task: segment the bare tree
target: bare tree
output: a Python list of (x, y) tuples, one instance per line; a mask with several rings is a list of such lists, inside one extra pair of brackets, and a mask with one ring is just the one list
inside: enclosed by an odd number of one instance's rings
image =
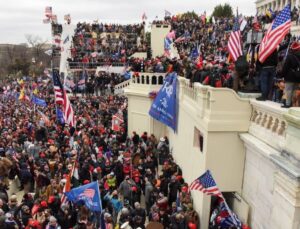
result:
[(44, 40), (40, 37), (36, 35), (28, 34), (26, 34), (25, 37), (29, 45), (32, 49), (33, 58), (34, 56), (37, 59), (41, 58), (44, 53), (46, 44), (47, 44), (47, 40)]
[(25, 37), (29, 46), (31, 50), (31, 57), (33, 61), (32, 60), (31, 72), (33, 75), (37, 75), (41, 73), (46, 66), (50, 64), (50, 58), (49, 56), (45, 54), (45, 52), (47, 48), (47, 40), (44, 40), (39, 36), (38, 35), (26, 34)]

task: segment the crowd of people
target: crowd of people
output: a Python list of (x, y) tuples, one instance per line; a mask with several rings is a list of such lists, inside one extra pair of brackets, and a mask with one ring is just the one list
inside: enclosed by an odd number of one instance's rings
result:
[[(241, 34), (243, 55), (234, 62), (229, 54), (228, 46), (228, 42), (234, 23), (235, 18), (223, 18), (207, 17), (204, 14), (199, 16), (192, 13), (168, 17), (162, 22), (155, 22), (171, 25), (171, 30), (169, 35), (173, 38), (173, 44), (177, 49), (180, 58), (159, 58), (163, 61), (154, 61), (154, 63), (161, 62), (163, 71), (174, 70), (181, 75), (191, 80), (191, 83), (197, 82), (215, 87), (229, 87), (236, 91), (255, 92), (263, 94), (257, 99), (262, 101), (271, 100), (282, 103), (284, 107), (299, 106), (300, 96), (300, 90), (299, 86), (300, 80), (298, 51), (299, 53), (299, 38), (288, 34), (277, 49), (261, 64), (258, 57), (260, 40), (249, 40), (249, 32), (264, 33), (267, 24), (273, 21), (278, 12), (266, 13), (268, 14), (252, 17), (239, 17), (239, 21), (241, 26)], [(292, 21), (296, 20), (299, 10), (295, 7), (291, 12)]]
[(125, 25), (109, 24), (95, 22), (93, 23), (78, 23), (75, 32), (73, 39), (71, 51), (72, 55), (70, 59), (69, 58), (70, 67), (76, 67), (82, 64), (84, 64), (89, 67), (101, 66), (103, 64), (124, 63), (127, 56), (130, 56), (136, 52), (145, 52), (149, 46), (146, 42), (144, 31), (144, 24)]
[[(271, 100), (283, 103), (283, 107), (298, 106), (300, 100), (299, 95), (298, 77), (294, 75), (293, 86), (287, 86), (285, 76), (290, 73), (283, 73), (282, 69), (290, 69), (285, 60), (288, 52), (293, 53), (291, 49), (293, 42), (297, 42), (298, 38), (289, 34), (282, 43), (279, 49), (264, 62), (260, 63), (258, 59), (259, 41), (249, 41), (248, 34), (250, 30), (263, 34), (266, 24), (271, 22), (279, 12), (269, 12), (253, 17), (240, 17), (240, 23), (246, 23), (241, 32), (244, 55), (234, 63), (230, 58), (227, 45), (234, 22), (234, 18), (225, 18), (209, 17), (205, 15), (197, 15), (193, 13), (166, 17), (163, 21), (155, 21), (151, 24), (171, 26), (170, 33), (174, 33), (172, 45), (177, 49), (179, 56), (174, 58), (166, 55), (153, 57), (147, 52), (147, 59), (128, 57), (136, 51), (147, 51), (150, 45), (145, 42), (143, 24), (130, 26), (105, 25), (96, 23), (92, 24), (78, 24), (75, 36), (73, 40), (73, 56), (69, 63), (78, 67), (77, 62), (86, 65), (95, 67), (104, 64), (118, 64), (128, 66), (132, 72), (168, 72), (175, 71), (180, 75), (190, 79), (192, 83), (197, 82), (215, 87), (229, 87), (236, 91), (263, 93), (259, 100)], [(292, 20), (297, 20), (298, 11), (296, 7), (292, 11)], [(125, 34), (136, 34), (130, 43)], [(110, 40), (115, 45), (109, 44)], [(282, 67), (285, 62), (287, 67)], [(100, 34), (108, 34), (104, 37)], [(96, 50), (105, 50), (100, 52)]]
[[(100, 225), (106, 229), (122, 228), (129, 229), (145, 228), (148, 223), (171, 229), (198, 229), (200, 220), (194, 208), (191, 196), (180, 169), (173, 159), (169, 149), (169, 142), (167, 137), (158, 138), (146, 132), (139, 135), (135, 132), (127, 134), (127, 99), (122, 96), (104, 95), (96, 97), (70, 97), (77, 121), (76, 127), (71, 128), (57, 120), (52, 83), (47, 81), (30, 82), (25, 80), (19, 81), (6, 80), (1, 84), (0, 103), (1, 115), (0, 124), (0, 228), (8, 229), (27, 228), (34, 229), (47, 228), (51, 229), (68, 228), (95, 228)], [(74, 204), (65, 200), (63, 193), (68, 178), (71, 178), (71, 189), (97, 180), (101, 193), (102, 207), (101, 218), (82, 204)], [(29, 99), (21, 100), (16, 95), (22, 87), (28, 93), (35, 89), (35, 95), (47, 102), (47, 106), (34, 106)], [(119, 131), (113, 131), (112, 126), (112, 115), (119, 113), (123, 120)]]

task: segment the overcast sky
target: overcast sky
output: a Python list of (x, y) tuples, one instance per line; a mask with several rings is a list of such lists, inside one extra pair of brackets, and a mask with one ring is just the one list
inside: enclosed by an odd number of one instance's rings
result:
[(149, 20), (153, 20), (156, 16), (163, 18), (165, 9), (169, 11), (173, 14), (181, 13), (194, 10), (198, 14), (203, 13), (205, 9), (207, 13), (211, 13), (215, 5), (222, 3), (230, 3), (234, 9), (239, 8), (239, 12), (245, 15), (255, 14), (255, 1), (249, 0), (160, 0), (73, 0), (0, 0), (0, 43), (26, 43), (25, 34), (39, 35), (41, 37), (50, 41), (50, 25), (41, 23), (44, 16), (44, 10), (46, 6), (52, 6), (53, 13), (57, 14), (59, 22), (63, 22), (63, 15), (70, 13), (72, 18), (72, 23), (76, 23), (79, 21), (92, 21), (96, 19), (100, 21), (119, 23), (141, 22), (141, 17), (144, 11)]

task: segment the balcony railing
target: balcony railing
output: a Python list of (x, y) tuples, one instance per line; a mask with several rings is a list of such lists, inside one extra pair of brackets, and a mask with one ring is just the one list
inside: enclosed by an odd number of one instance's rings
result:
[(142, 73), (139, 73), (135, 76), (132, 77), (131, 82), (132, 84), (149, 85), (162, 85), (165, 77), (166, 75), (166, 73), (146, 73), (140, 72)]
[(252, 114), (250, 127), (248, 132), (250, 133), (269, 145), (278, 150), (281, 151), (285, 140), (285, 137), (287, 124), (283, 116), (284, 113), (286, 113), (286, 109), (280, 108), (280, 104), (269, 101), (263, 102), (257, 101), (252, 99), (250, 102), (252, 106)]
[(114, 93), (116, 94), (120, 94), (124, 93), (124, 87), (125, 89), (128, 85), (129, 86), (131, 80), (129, 80), (131, 79), (127, 80), (119, 84), (114, 87)]
[(120, 67), (124, 66), (124, 63), (122, 62), (114, 62), (110, 63), (104, 62), (92, 62), (88, 63), (76, 62), (69, 62), (69, 68), (72, 69), (80, 69), (84, 68), (89, 69), (96, 69), (97, 67), (106, 66)]

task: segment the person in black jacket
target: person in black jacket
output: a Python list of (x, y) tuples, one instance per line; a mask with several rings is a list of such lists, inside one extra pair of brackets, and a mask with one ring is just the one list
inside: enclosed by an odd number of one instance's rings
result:
[(286, 97), (286, 101), (284, 105), (283, 106), (284, 108), (288, 108), (292, 106), (292, 99), (293, 93), (296, 88), (300, 82), (300, 43), (298, 42), (293, 42), (290, 48), (289, 53), (287, 56), (282, 70), (283, 76), (285, 80), (285, 87), (284, 92)]
[(260, 84), (262, 96), (258, 98), (257, 99), (257, 100), (264, 101), (269, 99), (272, 87), (272, 84), (274, 79), (276, 75), (276, 68), (278, 61), (278, 52), (276, 48), (273, 53), (262, 63), (259, 62), (261, 66), (260, 75)]

